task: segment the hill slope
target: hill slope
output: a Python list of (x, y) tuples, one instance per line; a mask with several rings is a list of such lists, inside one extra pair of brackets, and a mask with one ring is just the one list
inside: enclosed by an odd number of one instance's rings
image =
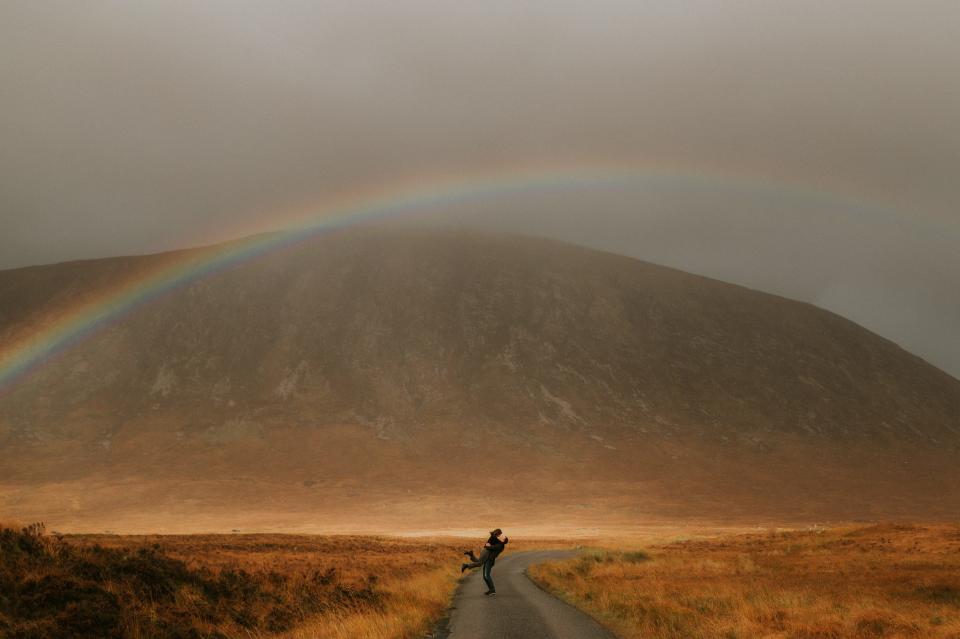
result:
[[(481, 525), (489, 515), (515, 522), (625, 522), (648, 516), (811, 518), (815, 517), (948, 516), (960, 505), (960, 382), (853, 323), (815, 307), (639, 261), (550, 241), (470, 233), (373, 228), (332, 233), (198, 280), (144, 306), (30, 375), (0, 399), (0, 511), (75, 527), (118, 528), (343, 527)], [(117, 281), (177, 256), (160, 255), (87, 261), (0, 272), (0, 340), (9, 340), (36, 322)]]

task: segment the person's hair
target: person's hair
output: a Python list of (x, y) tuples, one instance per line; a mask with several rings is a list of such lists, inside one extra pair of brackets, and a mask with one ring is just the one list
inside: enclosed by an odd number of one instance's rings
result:
[(497, 528), (490, 532), (491, 537), (492, 536), (497, 536), (501, 534), (502, 534), (502, 530), (498, 528)]

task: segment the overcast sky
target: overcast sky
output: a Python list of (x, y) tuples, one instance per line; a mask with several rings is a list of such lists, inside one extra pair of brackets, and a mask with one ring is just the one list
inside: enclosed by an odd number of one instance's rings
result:
[(65, 2), (4, 0), (0, 10), (0, 268), (100, 256), (158, 251), (272, 225), (271, 214), (354, 189), (401, 179), (519, 164), (617, 162), (659, 167), (668, 174), (739, 175), (738, 180), (677, 180), (561, 193), (536, 193), (450, 207), (443, 219), (568, 239), (815, 303), (845, 315), (960, 377), (960, 1), (841, 2), (547, 1), (259, 2)]

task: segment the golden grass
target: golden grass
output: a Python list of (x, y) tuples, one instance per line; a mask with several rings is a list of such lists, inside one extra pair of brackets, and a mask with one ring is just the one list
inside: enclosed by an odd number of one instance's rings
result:
[(533, 567), (530, 574), (542, 585), (594, 616), (625, 639), (850, 639), (891, 638), (960, 639), (960, 526), (885, 525), (739, 535), (720, 539), (679, 542), (631, 551), (603, 549), (588, 552), (576, 559)]
[[(290, 639), (342, 639), (362, 637), (373, 639), (405, 639), (422, 637), (441, 616), (449, 603), (459, 578), (458, 563), (465, 541), (353, 536), (241, 535), (190, 535), (167, 537), (119, 538), (118, 542), (153, 543), (160, 538), (167, 553), (197, 567), (242, 569), (261, 574), (279, 573), (294, 576), (334, 571), (337, 580), (348, 588), (359, 589), (371, 585), (377, 597), (369, 602), (352, 602), (343, 606), (330, 606), (318, 614), (298, 612), (296, 617), (305, 619), (290, 631), (278, 633), (254, 632), (251, 636)], [(297, 579), (290, 581), (296, 587)]]
[(319, 617), (312, 620), (286, 635), (290, 639), (315, 639), (319, 637), (334, 639), (352, 639), (360, 637), (372, 639), (394, 639), (404, 637), (421, 637), (439, 618), (446, 608), (458, 578), (449, 570), (444, 568), (425, 573), (393, 584), (389, 589), (389, 597), (381, 610), (351, 610)]
[(31, 639), (43, 637), (225, 637), (303, 639), (341, 638), (402, 639), (422, 637), (443, 613), (457, 584), (459, 563), (466, 541), (347, 536), (239, 535), (143, 536), (85, 535), (58, 537), (42, 534), (42, 528), (0, 527), (0, 591), (0, 635)]

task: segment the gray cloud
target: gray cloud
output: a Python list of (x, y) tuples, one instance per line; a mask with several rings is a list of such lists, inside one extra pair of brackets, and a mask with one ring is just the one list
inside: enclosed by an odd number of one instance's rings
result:
[(161, 250), (229, 236), (239, 229), (270, 227), (271, 214), (348, 190), (408, 177), (526, 162), (616, 160), (705, 173), (730, 173), (794, 185), (794, 191), (834, 191), (875, 205), (749, 189), (634, 189), (527, 196), (454, 207), (444, 219), (552, 236), (613, 250), (820, 304), (889, 337), (955, 375), (960, 374), (960, 219), (960, 120), (960, 5), (954, 2), (503, 2), (219, 2), (6, 2), (0, 5), (0, 268), (68, 259)]

